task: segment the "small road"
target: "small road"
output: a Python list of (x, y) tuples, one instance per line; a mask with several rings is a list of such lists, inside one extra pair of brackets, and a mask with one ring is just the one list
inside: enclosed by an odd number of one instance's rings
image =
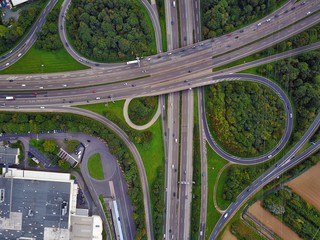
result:
[(126, 99), (125, 104), (124, 102), (123, 112), (124, 118), (127, 124), (132, 128), (139, 131), (147, 129), (153, 125), (157, 120), (159, 117), (161, 113), (161, 108), (160, 99), (159, 97), (158, 103), (158, 107), (156, 112), (152, 118), (149, 122), (143, 125), (137, 125), (132, 122), (129, 117), (128, 113), (128, 109), (130, 102), (133, 99)]

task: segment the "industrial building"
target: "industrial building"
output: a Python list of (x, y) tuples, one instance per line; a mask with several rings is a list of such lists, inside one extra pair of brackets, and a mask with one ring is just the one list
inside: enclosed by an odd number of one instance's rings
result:
[[(44, 240), (68, 240), (79, 239), (73, 230), (83, 222), (86, 230), (86, 239), (102, 239), (102, 222), (100, 216), (94, 216), (90, 217), (84, 214), (77, 215), (76, 203), (77, 199), (78, 187), (70, 177), (70, 174), (32, 171), (13, 169), (9, 169), (0, 178), (0, 239), (35, 240), (43, 239)], [(2, 172), (5, 172), (5, 167)]]

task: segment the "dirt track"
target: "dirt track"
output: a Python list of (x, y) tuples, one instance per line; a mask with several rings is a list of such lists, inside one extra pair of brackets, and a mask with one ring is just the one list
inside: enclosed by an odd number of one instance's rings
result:
[(288, 227), (283, 224), (275, 217), (270, 213), (263, 208), (260, 201), (253, 203), (253, 205), (247, 211), (251, 214), (262, 223), (271, 230), (279, 236), (285, 240), (293, 240), (300, 239), (299, 236)]
[(320, 209), (320, 200), (319, 202), (320, 196), (320, 163), (318, 163), (318, 164), (311, 168), (307, 171), (298, 177), (289, 182), (288, 185), (291, 188), (306, 201), (315, 207), (319, 209)]

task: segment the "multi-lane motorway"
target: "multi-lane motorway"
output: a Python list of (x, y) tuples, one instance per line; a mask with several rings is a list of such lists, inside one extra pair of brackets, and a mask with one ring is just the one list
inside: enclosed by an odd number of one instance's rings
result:
[[(188, 238), (188, 212), (186, 203), (188, 199), (180, 196), (191, 192), (192, 166), (190, 170), (190, 152), (182, 150), (190, 145), (190, 131), (187, 137), (180, 137), (180, 130), (179, 106), (180, 94), (174, 92), (185, 90), (183, 103), (190, 102), (185, 106), (191, 106), (190, 99), (193, 91), (187, 89), (211, 84), (226, 80), (249, 80), (262, 83), (270, 87), (277, 93), (284, 103), (287, 115), (285, 132), (279, 144), (268, 154), (252, 159), (238, 159), (226, 153), (217, 146), (209, 133), (206, 121), (202, 123), (205, 129), (204, 133), (210, 144), (219, 154), (231, 161), (238, 163), (255, 163), (267, 160), (277, 154), (287, 141), (292, 130), (292, 109), (289, 101), (286, 96), (277, 85), (261, 77), (237, 74), (231, 73), (253, 66), (255, 62), (223, 72), (212, 73), (211, 68), (257, 52), (300, 32), (309, 27), (320, 22), (319, 11), (320, 5), (315, 1), (308, 1), (305, 5), (296, 4), (293, 9), (292, 1), (276, 12), (254, 24), (248, 26), (229, 35), (205, 41), (189, 47), (184, 46), (192, 43), (191, 35), (192, 29), (189, 21), (183, 21), (182, 26), (181, 48), (179, 50), (178, 21), (176, 3), (166, 0), (166, 7), (169, 21), (168, 32), (169, 53), (164, 53), (142, 60), (140, 68), (123, 64), (104, 64), (92, 62), (81, 57), (73, 50), (67, 40), (65, 32), (65, 16), (70, 2), (66, 1), (63, 6), (59, 21), (60, 34), (65, 46), (74, 58), (93, 68), (85, 71), (47, 74), (0, 76), (0, 88), (8, 92), (0, 92), (0, 98), (4, 99), (7, 95), (16, 97), (16, 101), (3, 101), (3, 110), (25, 110), (52, 111), (57, 108), (61, 111), (71, 111), (69, 106), (81, 103), (87, 103), (120, 99), (131, 97), (172, 93), (168, 100), (168, 130), (164, 132), (167, 136), (167, 178), (166, 183), (168, 196), (166, 210), (168, 221), (166, 225), (165, 232), (169, 238), (184, 239)], [(24, 54), (35, 41), (35, 33), (40, 30), (45, 21), (44, 17), (54, 5), (55, 1), (50, 1), (48, 6), (41, 15), (40, 20), (32, 29), (26, 39), (10, 53), (4, 56), (0, 64), (0, 69), (6, 68), (19, 59), (18, 53)], [(147, 227), (148, 239), (153, 239), (148, 187), (144, 170), (140, 156), (134, 146), (120, 130), (116, 132), (121, 135), (134, 154), (142, 181)], [(229, 218), (250, 195), (262, 186), (263, 182), (259, 184), (255, 182), (250, 189), (245, 191), (239, 200), (231, 205), (227, 211), (228, 215), (223, 215), (210, 238), (214, 239)], [(198, 21), (194, 28), (200, 27), (199, 8), (199, 1), (194, 1), (192, 8), (188, 1), (180, 1), (185, 15), (182, 19)], [(142, 0), (143, 5), (147, 8), (155, 27), (159, 52), (161, 52), (161, 35), (156, 13), (147, 1)], [(284, 159), (278, 169), (269, 173), (263, 181), (272, 179), (294, 162), (300, 160), (297, 156), (294, 160)], [(205, 229), (205, 219), (201, 216), (200, 233)], [(186, 130), (190, 127), (190, 119), (181, 117), (187, 121)], [(204, 102), (202, 102), (202, 116), (205, 120)], [(196, 31), (195, 38), (197, 43), (201, 36)], [(179, 163), (179, 143), (181, 143), (181, 160)], [(320, 143), (316, 143), (310, 150), (311, 153)], [(127, 79), (142, 77), (131, 82)], [(296, 54), (298, 50), (293, 50), (290, 54)], [(277, 58), (271, 56), (268, 61)], [(306, 15), (309, 11), (315, 14)], [(148, 69), (142, 73), (141, 69)]]

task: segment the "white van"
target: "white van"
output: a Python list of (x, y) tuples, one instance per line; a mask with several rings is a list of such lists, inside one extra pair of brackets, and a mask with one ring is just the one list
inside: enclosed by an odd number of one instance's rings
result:
[(175, 6), (175, 1), (172, 2), (173, 6), (174, 8)]

